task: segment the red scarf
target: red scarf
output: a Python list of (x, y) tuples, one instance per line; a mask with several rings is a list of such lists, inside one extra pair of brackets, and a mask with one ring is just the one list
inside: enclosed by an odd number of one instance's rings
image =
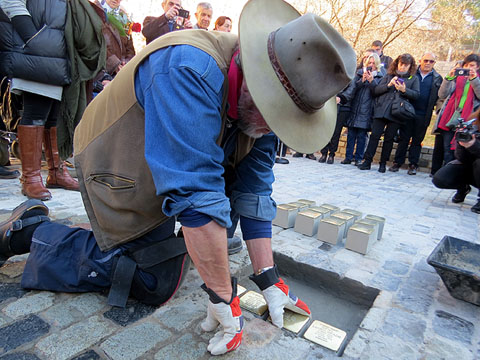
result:
[(231, 61), (228, 73), (229, 88), (228, 93), (228, 100), (229, 108), (227, 114), (230, 118), (238, 119), (238, 114), (237, 110), (238, 104), (238, 100), (243, 80), (243, 74), (241, 70), (236, 63), (235, 59), (239, 51), (236, 51), (233, 55)]
[[(449, 131), (452, 130), (444, 125), (450, 120), (459, 104), (463, 94), (465, 85), (467, 78), (463, 76), (456, 78), (456, 85), (455, 90), (448, 102), (442, 114), (438, 127), (443, 130)], [(462, 118), (466, 119), (473, 111), (473, 106), (474, 94), (472, 86), (470, 85), (468, 92), (466, 101), (461, 112)]]

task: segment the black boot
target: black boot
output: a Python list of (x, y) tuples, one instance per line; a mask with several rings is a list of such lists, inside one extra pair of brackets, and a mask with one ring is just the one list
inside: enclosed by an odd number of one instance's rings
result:
[(3, 166), (0, 166), (0, 179), (13, 179), (19, 177), (20, 175), (19, 171), (15, 170), (11, 170)]
[(327, 159), (327, 155), (326, 154), (322, 154), (318, 161), (321, 163), (325, 163)]
[(457, 191), (452, 198), (452, 202), (455, 203), (462, 203), (467, 195), (471, 190), (471, 188), (468, 184), (466, 185), (465, 185), (459, 189)]
[[(11, 216), (6, 220), (0, 223), (0, 266), (11, 256), (28, 252), (33, 232), (40, 223), (49, 220), (48, 215), (49, 210), (42, 201), (35, 199), (29, 199), (18, 206), (13, 210)], [(16, 236), (15, 241), (11, 241), (14, 235)], [(17, 236), (18, 235), (26, 235), (24, 236)]]
[(473, 207), (472, 205), (471, 211), (475, 213), (480, 214), (480, 200), (479, 198), (477, 202)]
[(378, 172), (383, 173), (387, 172), (386, 171), (386, 164), (384, 163), (380, 163), (379, 166)]
[(364, 160), (359, 166), (358, 164), (358, 169), (363, 170), (370, 170), (371, 168), (371, 162), (367, 160)]
[(240, 238), (240, 237), (234, 235), (233, 237), (229, 238), (227, 238), (228, 244), (228, 254), (231, 255), (237, 253), (242, 250), (243, 246), (242, 241)]

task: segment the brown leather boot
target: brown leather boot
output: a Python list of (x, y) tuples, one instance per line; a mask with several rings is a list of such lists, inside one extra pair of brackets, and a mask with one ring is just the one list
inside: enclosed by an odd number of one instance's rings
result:
[(63, 188), (67, 190), (79, 191), (79, 185), (77, 181), (71, 177), (64, 163), (60, 158), (57, 145), (57, 127), (52, 127), (52, 128), (44, 130), (44, 135), (45, 155), (47, 162), (49, 171), (46, 183), (47, 188)]
[(17, 134), (19, 139), (22, 170), (22, 175), (20, 179), (22, 186), (22, 194), (28, 197), (45, 201), (51, 199), (51, 194), (45, 187), (43, 183), (40, 171), (41, 167), (42, 145), (43, 132), (44, 128), (43, 126), (24, 125), (19, 125), (17, 129)]

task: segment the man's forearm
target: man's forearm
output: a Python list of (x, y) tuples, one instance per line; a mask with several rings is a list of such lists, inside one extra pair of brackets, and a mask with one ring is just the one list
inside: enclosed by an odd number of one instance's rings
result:
[(227, 250), (227, 242), (226, 229), (222, 227), (212, 220), (205, 225), (196, 228), (183, 226), (183, 231), (188, 252), (200, 275), (208, 288), (212, 289), (215, 293), (227, 302), (231, 300), (232, 292)]

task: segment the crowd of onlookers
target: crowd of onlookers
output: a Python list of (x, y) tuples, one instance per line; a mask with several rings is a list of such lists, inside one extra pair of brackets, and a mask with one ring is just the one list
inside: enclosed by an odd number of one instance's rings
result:
[[(408, 175), (416, 175), (421, 153), (422, 144), (434, 112), (437, 114), (433, 130), (435, 141), (432, 160), (431, 175), (437, 187), (458, 189), (452, 200), (456, 203), (463, 202), (473, 185), (478, 188), (480, 184), (480, 167), (475, 162), (480, 156), (475, 135), (471, 136), (471, 143), (459, 141), (455, 136), (462, 120), (476, 119), (477, 130), (480, 124), (476, 110), (480, 108), (480, 55), (470, 54), (456, 64), (444, 78), (434, 69), (436, 58), (432, 52), (425, 52), (417, 64), (412, 55), (406, 53), (399, 56), (394, 60), (383, 54), (381, 41), (372, 42), (372, 47), (363, 54), (354, 79), (337, 97), (338, 110), (335, 130), (329, 143), (321, 149), (320, 163), (333, 164), (343, 127), (347, 128), (346, 154), (341, 164), (353, 164), (361, 170), (370, 170), (381, 136), (383, 141), (378, 171), (385, 174), (395, 139), (398, 143), (393, 162), (388, 171), (397, 173), (405, 162), (408, 150)], [(280, 152), (276, 163), (289, 163)], [(480, 197), (478, 202), (471, 210), (480, 214)], [(317, 160), (314, 154), (306, 154), (307, 159)], [(304, 154), (295, 152), (292, 157), (302, 157)], [(411, 108), (410, 114), (399, 107)]]

